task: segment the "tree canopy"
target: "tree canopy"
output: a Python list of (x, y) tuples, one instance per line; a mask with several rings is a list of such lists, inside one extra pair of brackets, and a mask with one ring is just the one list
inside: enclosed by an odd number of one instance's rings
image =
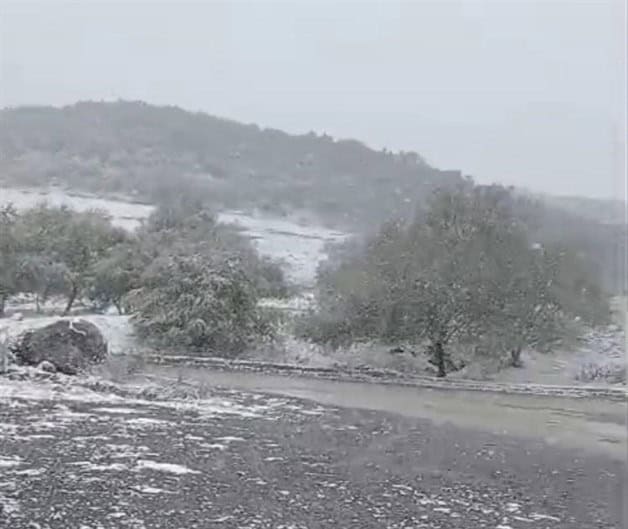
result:
[(321, 269), (318, 282), (319, 308), (304, 327), (304, 336), (336, 345), (350, 341), (375, 339), (390, 343), (425, 344), (442, 377), (452, 367), (446, 349), (453, 342), (472, 342), (482, 348), (484, 336), (500, 337), (502, 349), (516, 365), (523, 347), (551, 342), (560, 328), (560, 319), (566, 315), (593, 317), (584, 307), (595, 305), (597, 317), (608, 313), (605, 301), (592, 277), (571, 265), (565, 252), (557, 248), (541, 247), (529, 239), (526, 225), (514, 214), (512, 194), (499, 187), (462, 186), (456, 189), (435, 193), (424, 211), (411, 223), (392, 222), (384, 225), (377, 235), (330, 267)]
[(158, 206), (144, 227), (131, 234), (112, 226), (108, 218), (99, 211), (79, 212), (43, 204), (20, 213), (8, 206), (0, 211), (0, 242), (2, 265), (0, 280), (2, 307), (9, 297), (19, 292), (34, 294), (38, 311), (50, 296), (66, 297), (65, 315), (70, 312), (76, 299), (89, 299), (97, 309), (114, 305), (120, 313), (129, 313), (140, 336), (155, 345), (228, 355), (240, 354), (253, 340), (269, 337), (270, 330), (258, 305), (259, 297), (287, 295), (288, 288), (280, 265), (259, 256), (250, 242), (233, 228), (217, 223), (214, 216), (197, 200), (179, 197)]

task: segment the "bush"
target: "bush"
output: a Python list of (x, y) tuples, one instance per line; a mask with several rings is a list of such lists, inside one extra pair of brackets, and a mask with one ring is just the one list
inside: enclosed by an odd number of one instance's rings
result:
[(243, 352), (258, 339), (269, 334), (270, 326), (266, 324), (258, 311), (256, 292), (237, 259), (220, 255), (193, 254), (189, 255), (167, 255), (160, 258), (149, 267), (141, 280), (142, 286), (131, 294), (130, 301), (134, 314), (132, 320), (139, 336), (157, 345), (220, 356), (235, 356)]

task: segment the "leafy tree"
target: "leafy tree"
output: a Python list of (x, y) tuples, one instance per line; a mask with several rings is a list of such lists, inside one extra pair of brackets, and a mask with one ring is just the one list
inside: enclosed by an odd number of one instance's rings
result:
[(338, 343), (363, 339), (376, 339), (388, 342), (425, 343), (440, 377), (453, 367), (447, 348), (454, 342), (476, 341), (489, 334), (499, 337), (512, 362), (517, 364), (523, 347), (552, 341), (564, 313), (573, 313), (576, 303), (565, 304), (565, 294), (575, 290), (560, 268), (564, 262), (553, 253), (540, 252), (529, 242), (526, 227), (513, 210), (513, 197), (509, 191), (496, 186), (478, 186), (464, 185), (452, 191), (442, 191), (435, 194), (426, 210), (419, 212), (415, 221), (407, 225), (396, 221), (384, 225), (379, 233), (355, 252), (319, 273), (319, 311), (304, 331), (306, 335), (318, 340)]
[(286, 297), (289, 289), (281, 266), (272, 260), (260, 256), (248, 239), (244, 237), (233, 227), (217, 223), (215, 217), (202, 202), (192, 197), (184, 195), (160, 205), (150, 217), (144, 230), (140, 232), (141, 243), (149, 254), (155, 255), (166, 248), (186, 253), (188, 245), (196, 245), (198, 251), (210, 254), (220, 254), (237, 255), (244, 272), (260, 297)]
[(67, 285), (66, 278), (68, 274), (67, 268), (63, 263), (55, 261), (49, 257), (41, 254), (25, 254), (20, 257), (17, 278), (20, 292), (34, 293), (37, 313), (41, 311), (41, 304), (46, 302), (51, 295), (61, 295), (67, 293)]
[(68, 281), (70, 285), (67, 304), (63, 314), (69, 313), (74, 302), (88, 284), (92, 265), (105, 254), (110, 247), (124, 239), (124, 232), (113, 228), (107, 218), (97, 212), (88, 212), (71, 219), (69, 223), (61, 227), (62, 231), (60, 235), (59, 258), (64, 262), (68, 269)]
[(114, 305), (119, 314), (123, 314), (125, 310), (124, 300), (127, 294), (140, 286), (141, 273), (146, 262), (140, 255), (136, 240), (118, 244), (110, 249), (104, 257), (94, 263), (90, 271), (90, 282), (88, 290), (89, 299), (103, 306)]
[(89, 282), (90, 275), (93, 264), (105, 255), (110, 247), (125, 240), (126, 236), (124, 230), (113, 227), (105, 214), (98, 211), (76, 212), (64, 207), (51, 207), (44, 204), (20, 214), (18, 231), (25, 253), (40, 256), (33, 263), (51, 262), (56, 263), (55, 272), (62, 269), (64, 273), (65, 294), (67, 298), (64, 314), (68, 314), (78, 296), (82, 295)]
[(20, 245), (15, 233), (15, 226), (17, 218), (17, 210), (10, 204), (0, 208), (0, 317), (4, 316), (6, 302), (10, 296), (16, 293), (18, 288), (17, 277)]
[(563, 328), (562, 307), (556, 292), (556, 286), (559, 279), (557, 263), (553, 254), (533, 244), (532, 251), (522, 251), (513, 247), (510, 252), (497, 256), (503, 260), (508, 259), (507, 266), (496, 267), (492, 280), (487, 286), (487, 297), (482, 301), (490, 307), (491, 319), (486, 321), (483, 331), (491, 335), (494, 343), (503, 350), (497, 353), (508, 351), (510, 366), (521, 367), (521, 354), (524, 348), (533, 346), (539, 348), (550, 346), (561, 334)]
[(217, 223), (213, 214), (195, 197), (182, 196), (163, 203), (156, 209), (138, 235), (131, 248), (116, 249), (95, 267), (96, 277), (102, 279), (101, 286), (93, 292), (100, 292), (100, 298), (114, 299), (112, 288), (119, 297), (130, 291), (126, 297), (138, 335), (152, 343), (223, 355), (239, 354), (251, 342), (269, 332), (269, 327), (261, 315), (256, 303), (261, 295), (284, 294), (287, 290), (281, 270), (275, 263), (261, 258), (249, 241), (233, 228)]
[(146, 271), (141, 280), (141, 287), (134, 291), (130, 297), (133, 313), (133, 321), (139, 335), (154, 343), (171, 347), (182, 347), (193, 351), (231, 356), (239, 354), (257, 337), (267, 331), (258, 313), (255, 290), (248, 280), (236, 258), (225, 258), (221, 255), (211, 256), (204, 254), (172, 255), (162, 255)]

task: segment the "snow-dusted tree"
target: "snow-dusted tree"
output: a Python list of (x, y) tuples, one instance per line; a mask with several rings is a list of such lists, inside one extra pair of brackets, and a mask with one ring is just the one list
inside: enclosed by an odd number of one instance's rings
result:
[(481, 337), (489, 334), (500, 339), (503, 348), (499, 354), (509, 355), (513, 363), (518, 363), (523, 347), (550, 340), (559, 323), (559, 316), (566, 312), (560, 290), (571, 291), (564, 284), (560, 263), (553, 253), (542, 253), (529, 242), (524, 224), (514, 212), (513, 197), (509, 191), (497, 186), (465, 186), (453, 190), (438, 192), (432, 198), (426, 211), (420, 213), (412, 224), (389, 223), (358, 251), (344, 257), (337, 263), (321, 271), (319, 278), (319, 311), (305, 328), (304, 334), (314, 339), (337, 343), (365, 339), (376, 339), (388, 342), (427, 343), (429, 353), (441, 377), (453, 366), (448, 357), (448, 346), (455, 341), (480, 343)]
[(220, 254), (209, 254), (192, 250), (186, 254), (167, 254), (161, 256), (151, 264), (142, 276), (141, 285), (129, 297), (133, 312), (133, 321), (138, 334), (149, 341), (160, 345), (222, 356), (238, 355), (256, 338), (267, 331), (259, 316), (255, 291), (237, 259)]
[(234, 227), (217, 222), (215, 217), (201, 202), (189, 197), (184, 197), (161, 204), (150, 217), (145, 229), (140, 232), (141, 244), (148, 253), (159, 254), (163, 249), (185, 246), (181, 251), (186, 252), (189, 245), (202, 245), (207, 253), (217, 253), (226, 252), (232, 255), (237, 255), (244, 271), (260, 297), (285, 297), (289, 291), (283, 270), (278, 263), (259, 255), (249, 239), (245, 237)]
[(59, 295), (64, 295), (67, 291), (67, 282), (68, 270), (64, 263), (56, 261), (49, 256), (41, 254), (24, 253), (19, 260), (19, 267), (17, 275), (19, 292), (35, 294), (36, 311), (41, 312), (41, 304), (46, 302), (50, 296)]
[(5, 306), (7, 301), (10, 296), (17, 292), (17, 276), (19, 260), (20, 245), (15, 233), (15, 226), (17, 219), (17, 210), (10, 204), (0, 208), (0, 317), (4, 317)]
[(524, 245), (525, 241), (519, 241), (510, 248), (503, 248), (501, 253), (495, 257), (502, 262), (494, 268), (491, 279), (486, 286), (485, 300), (491, 316), (483, 327), (483, 332), (491, 335), (495, 344), (499, 347), (500, 351), (483, 351), (487, 353), (496, 353), (501, 356), (508, 354), (508, 363), (514, 367), (521, 367), (521, 354), (525, 347), (548, 347), (560, 336), (563, 329), (563, 311), (556, 289), (559, 279), (557, 261), (551, 253), (534, 245), (528, 250)]
[(110, 247), (125, 240), (125, 234), (123, 230), (113, 227), (105, 214), (98, 211), (76, 212), (64, 207), (53, 207), (43, 204), (21, 214), (18, 230), (20, 240), (26, 254), (33, 256), (38, 255), (45, 260), (64, 266), (67, 303), (64, 312), (69, 313), (77, 297), (83, 293), (88, 284), (89, 276), (93, 264), (105, 255)]
[(527, 242), (520, 226), (512, 216), (508, 203), (509, 195), (499, 188), (465, 187), (435, 194), (425, 215), (418, 218), (405, 233), (406, 243), (400, 257), (405, 262), (402, 286), (400, 293), (403, 334), (428, 341), (428, 350), (440, 376), (445, 376), (449, 365), (447, 347), (452, 341), (478, 333), (495, 317), (492, 298), (501, 294), (492, 288), (494, 274), (508, 275), (513, 252), (527, 251)]
[(124, 301), (127, 294), (140, 286), (141, 274), (148, 262), (143, 257), (140, 251), (138, 241), (132, 238), (128, 241), (118, 244), (107, 251), (106, 255), (92, 265), (89, 275), (89, 286), (87, 290), (87, 294), (90, 300), (98, 305), (105, 306), (111, 305), (115, 306), (119, 314), (123, 314), (126, 310)]

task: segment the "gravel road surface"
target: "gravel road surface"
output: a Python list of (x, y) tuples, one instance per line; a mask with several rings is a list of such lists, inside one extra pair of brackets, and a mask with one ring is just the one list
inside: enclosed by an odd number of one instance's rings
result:
[(386, 412), (326, 406), (306, 400), (236, 390), (214, 389), (204, 399), (163, 401), (93, 394), (88, 397), (40, 394), (0, 393), (0, 527), (18, 529), (156, 529), (237, 528), (308, 529), (323, 528), (488, 529), (623, 528), (625, 459), (550, 444), (533, 436), (517, 437), (469, 428)]

